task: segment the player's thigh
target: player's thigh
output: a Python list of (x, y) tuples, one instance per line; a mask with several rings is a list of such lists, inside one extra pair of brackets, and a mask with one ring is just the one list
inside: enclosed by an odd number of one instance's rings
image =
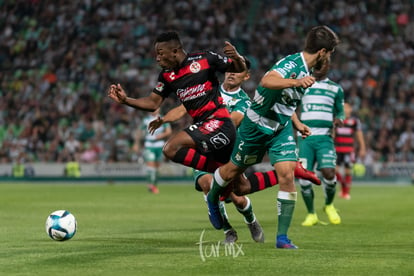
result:
[(236, 139), (234, 147), (231, 156), (231, 162), (237, 166), (245, 169), (248, 167), (261, 162), (267, 150), (267, 146), (266, 142), (270, 139), (269, 135), (266, 135), (256, 130), (252, 127), (246, 125), (242, 123), (238, 130)]
[(315, 163), (315, 150), (313, 146), (313, 142), (309, 137), (303, 140), (300, 136), (298, 139), (299, 159), (304, 167), (309, 170), (313, 170)]
[(195, 147), (197, 151), (208, 156), (216, 161), (224, 163), (228, 162), (233, 148), (236, 135), (236, 131), (231, 119), (227, 118), (221, 119), (214, 119), (191, 125), (184, 130), (192, 138), (195, 143)]
[(316, 156), (318, 165), (318, 169), (326, 168), (330, 168), (334, 169), (336, 168), (337, 160), (337, 155), (335, 149), (334, 143), (331, 137), (327, 136), (321, 136), (318, 143), (316, 145), (315, 143), (316, 152)]
[(270, 161), (272, 166), (277, 162), (292, 161), (296, 162), (298, 158), (298, 152), (296, 143), (295, 139), (293, 135), (293, 130), (290, 123), (288, 126), (283, 129), (278, 133), (271, 138), (268, 142), (268, 152)]
[(189, 148), (196, 148), (196, 143), (192, 137), (185, 131), (179, 131), (178, 133), (174, 135), (169, 139), (168, 139), (163, 148), (163, 151), (165, 155), (170, 156), (174, 154), (180, 149), (184, 147)]

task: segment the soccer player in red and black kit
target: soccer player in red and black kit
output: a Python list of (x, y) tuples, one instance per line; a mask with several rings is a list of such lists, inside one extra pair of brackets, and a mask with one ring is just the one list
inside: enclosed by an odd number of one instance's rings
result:
[(158, 78), (158, 83), (149, 96), (136, 99), (128, 97), (120, 84), (112, 84), (108, 91), (108, 96), (115, 101), (141, 110), (152, 111), (158, 108), (171, 93), (175, 93), (193, 119), (193, 124), (170, 138), (166, 143), (163, 149), (164, 155), (174, 162), (203, 171), (212, 172), (220, 165), (228, 161), (235, 141), (235, 128), (218, 89), (220, 84), (215, 72), (242, 72), (246, 70), (245, 62), (231, 43), (225, 41), (224, 51), (225, 57), (210, 51), (206, 51), (187, 54), (183, 47), (177, 32), (166, 32), (159, 35), (155, 42), (156, 60), (162, 69)]
[[(339, 196), (345, 199), (350, 199), (350, 190), (352, 183), (352, 164), (356, 162), (355, 153), (355, 138), (358, 145), (358, 156), (362, 161), (364, 158), (366, 153), (366, 149), (360, 122), (358, 118), (352, 116), (352, 108), (350, 104), (346, 103), (344, 105), (345, 120), (342, 127), (336, 128), (335, 137), (335, 146), (337, 154), (337, 168), (336, 172), (337, 180), (341, 185), (341, 192)], [(345, 169), (345, 174), (344, 176), (339, 172), (342, 165)]]

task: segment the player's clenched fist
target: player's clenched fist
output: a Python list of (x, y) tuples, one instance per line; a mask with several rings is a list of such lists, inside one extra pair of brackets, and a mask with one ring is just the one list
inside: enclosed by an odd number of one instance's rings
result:
[(306, 89), (307, 88), (311, 86), (315, 83), (315, 78), (312, 76), (306, 76), (306, 77), (299, 79), (297, 79), (297, 82), (296, 87), (301, 87)]

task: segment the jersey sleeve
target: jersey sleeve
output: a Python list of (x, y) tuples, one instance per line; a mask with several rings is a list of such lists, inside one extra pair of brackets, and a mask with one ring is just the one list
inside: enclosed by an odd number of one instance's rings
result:
[(206, 56), (209, 63), (213, 70), (218, 71), (222, 73), (226, 72), (229, 67), (232, 63), (233, 62), (230, 58), (221, 55), (212, 51), (206, 51)]
[(271, 70), (275, 71), (280, 74), (283, 78), (296, 78), (297, 76), (298, 75), (294, 72), (295, 68), (296, 67), (290, 66), (290, 60), (286, 57), (277, 62), (276, 65), (275, 63), (271, 69)]
[(167, 98), (171, 92), (171, 89), (169, 89), (168, 84), (164, 78), (163, 76), (163, 72), (161, 72), (158, 77), (158, 81), (156, 86), (154, 87), (152, 92), (163, 97), (163, 98)]
[(362, 124), (359, 118), (355, 118), (355, 131), (362, 131)]
[(249, 107), (250, 107), (251, 103), (251, 102), (250, 98), (246, 95), (242, 96), (244, 97), (241, 97), (231, 111), (232, 112), (239, 112), (244, 114)]

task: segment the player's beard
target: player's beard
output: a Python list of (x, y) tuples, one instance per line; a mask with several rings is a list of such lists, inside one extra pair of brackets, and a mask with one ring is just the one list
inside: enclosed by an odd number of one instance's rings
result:
[(329, 64), (329, 57), (325, 57), (325, 56), (322, 57), (320, 56), (316, 63), (314, 67), (314, 70), (319, 71), (322, 69), (325, 63)]
[(324, 63), (324, 59), (319, 59), (316, 63), (314, 67), (315, 72), (316, 71), (319, 71), (322, 67)]

